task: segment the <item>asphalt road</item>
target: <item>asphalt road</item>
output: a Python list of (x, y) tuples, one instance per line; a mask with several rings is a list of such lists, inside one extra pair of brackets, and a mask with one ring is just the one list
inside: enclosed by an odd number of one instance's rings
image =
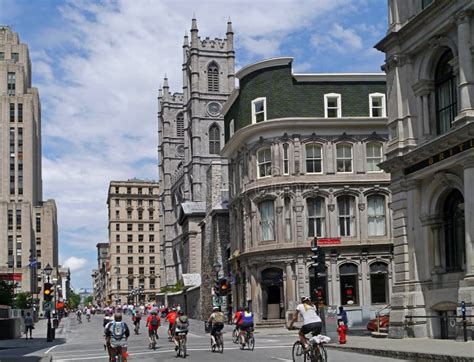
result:
[[(209, 337), (204, 331), (202, 322), (192, 320), (190, 324), (190, 330), (187, 343), (188, 353), (187, 360), (196, 361), (236, 361), (240, 362), (251, 361), (292, 361), (291, 354), (292, 346), (297, 337), (292, 335), (274, 335), (271, 331), (264, 334), (256, 332), (255, 337), (255, 351), (240, 350), (239, 346), (232, 343), (231, 333), (227, 332), (224, 335), (224, 354), (211, 352)], [(102, 316), (93, 316), (90, 323), (83, 318), (84, 322), (80, 324), (71, 316), (66, 322), (66, 343), (54, 346), (44, 352), (48, 355), (52, 355), (54, 361), (107, 361), (107, 355), (103, 347), (103, 339)], [(168, 342), (166, 335), (167, 325), (160, 327), (157, 347), (156, 351), (148, 350), (148, 340), (144, 320), (142, 320), (140, 334), (136, 335), (132, 334), (128, 341), (129, 361), (176, 361), (181, 359), (176, 357), (173, 343)], [(332, 350), (328, 350), (328, 361), (355, 361), (373, 362), (400, 361), (393, 359)], [(124, 320), (132, 329), (133, 327), (130, 317), (125, 316)]]

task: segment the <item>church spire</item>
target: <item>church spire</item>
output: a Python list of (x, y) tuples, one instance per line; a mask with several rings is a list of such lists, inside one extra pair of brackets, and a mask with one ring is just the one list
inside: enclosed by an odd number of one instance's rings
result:
[(232, 24), (230, 16), (229, 17), (227, 24), (227, 30), (226, 34), (230, 34), (231, 32), (233, 35), (233, 31)]

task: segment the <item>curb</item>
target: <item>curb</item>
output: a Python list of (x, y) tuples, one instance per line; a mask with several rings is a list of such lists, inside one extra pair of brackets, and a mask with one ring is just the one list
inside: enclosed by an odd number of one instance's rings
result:
[(420, 352), (416, 352), (402, 351), (383, 349), (375, 349), (363, 347), (356, 347), (342, 346), (335, 344), (328, 344), (324, 347), (331, 349), (337, 349), (343, 351), (348, 351), (363, 354), (365, 354), (402, 359), (414, 361), (441, 361), (464, 362), (470, 362), (474, 361), (474, 358), (470, 357), (457, 356), (437, 354), (433, 354)]

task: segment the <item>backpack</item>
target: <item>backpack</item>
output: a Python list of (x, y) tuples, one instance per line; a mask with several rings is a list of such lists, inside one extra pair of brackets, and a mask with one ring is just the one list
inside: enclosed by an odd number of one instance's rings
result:
[(159, 323), (159, 321), (157, 317), (156, 316), (152, 316), (152, 318), (150, 324), (153, 327), (158, 327)]
[(112, 338), (116, 340), (120, 340), (124, 337), (125, 333), (125, 326), (123, 322), (112, 322), (112, 324), (109, 328), (111, 331)]
[(242, 318), (243, 323), (253, 323), (253, 314), (249, 312), (245, 312), (243, 313), (241, 318)]
[(215, 313), (214, 317), (214, 321), (217, 323), (223, 323), (224, 321), (224, 316), (222, 312), (218, 312), (216, 313)]

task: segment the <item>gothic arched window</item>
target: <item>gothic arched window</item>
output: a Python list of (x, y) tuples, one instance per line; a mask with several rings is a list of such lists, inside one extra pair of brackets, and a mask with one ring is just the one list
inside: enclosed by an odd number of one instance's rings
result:
[(219, 154), (220, 152), (220, 131), (219, 127), (215, 124), (214, 124), (210, 127), (209, 132), (209, 153), (212, 154)]
[(456, 79), (451, 65), (449, 62), (453, 59), (453, 55), (451, 51), (447, 51), (440, 59), (436, 68), (435, 77), (436, 103), (436, 110), (437, 132), (438, 134), (442, 134), (448, 131), (452, 127), (452, 123), (457, 114), (457, 94)]
[(217, 64), (218, 63), (213, 62), (211, 63), (210, 63), (207, 69), (208, 79), (208, 91), (211, 92), (219, 92), (219, 68)]
[(176, 136), (179, 137), (184, 137), (184, 118), (183, 113), (179, 113), (177, 116), (176, 125)]

